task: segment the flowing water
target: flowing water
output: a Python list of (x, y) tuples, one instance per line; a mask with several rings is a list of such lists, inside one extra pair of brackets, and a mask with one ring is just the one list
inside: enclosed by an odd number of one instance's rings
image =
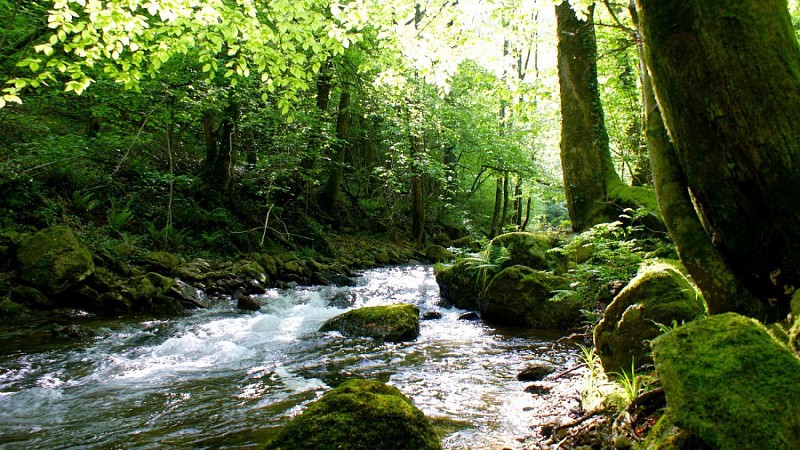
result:
[[(98, 336), (64, 346), (0, 353), (0, 448), (257, 448), (309, 402), (351, 376), (378, 379), (401, 389), (444, 432), (444, 448), (535, 448), (535, 438), (524, 444), (522, 438), (538, 435), (537, 426), (564, 417), (577, 407), (579, 377), (567, 376), (542, 382), (553, 389), (550, 394), (537, 396), (523, 391), (528, 384), (516, 380), (516, 374), (531, 364), (550, 363), (560, 372), (578, 365), (576, 350), (555, 342), (558, 336), (518, 329), (496, 328), (479, 322), (459, 320), (462, 310), (438, 308), (439, 292), (430, 266), (407, 266), (367, 271), (354, 288), (325, 287), (272, 290), (259, 299), (263, 306), (258, 313), (237, 312), (234, 301), (220, 301), (216, 306), (177, 319), (136, 321), (90, 322)], [(316, 331), (322, 323), (350, 307), (413, 302), (423, 311), (440, 310), (442, 319), (422, 321), (420, 338), (413, 342), (395, 344)]]

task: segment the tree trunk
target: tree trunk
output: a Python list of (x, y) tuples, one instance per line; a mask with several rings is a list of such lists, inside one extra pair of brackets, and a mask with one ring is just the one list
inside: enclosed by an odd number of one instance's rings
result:
[(489, 239), (494, 238), (498, 233), (498, 226), (500, 215), (502, 203), (502, 197), (503, 187), (502, 178), (498, 176), (496, 179), (496, 184), (495, 201), (491, 226), (489, 233)]
[(510, 196), (510, 192), (509, 173), (505, 172), (503, 176), (503, 201), (502, 214), (499, 228), (498, 229), (499, 233), (503, 232), (507, 224)]
[(646, 133), (651, 167), (659, 205), (666, 227), (678, 251), (680, 258), (705, 298), (710, 313), (714, 314), (732, 310), (752, 316), (760, 315), (759, 304), (729, 269), (706, 232), (694, 208), (685, 178), (663, 122), (660, 110), (656, 102), (649, 74), (646, 70), (643, 74), (643, 100), (645, 107), (647, 128)]
[[(768, 308), (770, 315), (757, 318), (772, 320), (784, 317), (789, 312), (791, 295), (800, 284), (800, 203), (796, 194), (800, 181), (800, 63), (800, 50), (793, 32), (785, 0), (720, 0), (712, 2), (697, 0), (637, 0), (648, 65), (666, 126), (673, 141), (678, 160), (716, 248), (737, 278)], [(719, 307), (718, 311), (741, 309), (732, 298)]]
[(556, 6), (558, 41), (558, 69), (561, 99), (561, 141), (560, 152), (567, 207), (574, 231), (578, 232), (587, 229), (596, 224), (611, 221), (616, 217), (616, 211), (607, 202), (607, 189), (610, 182), (620, 182), (610, 157), (609, 142), (597, 82), (597, 53), (594, 26), (590, 15), (587, 21), (579, 20), (566, 0)]
[(233, 140), (234, 118), (235, 106), (229, 106), (225, 115), (221, 119), (217, 119), (212, 111), (206, 111), (202, 117), (206, 155), (204, 165), (204, 176), (208, 198), (213, 202), (219, 201), (229, 193), (233, 170), (234, 158)]
[(320, 196), (320, 206), (328, 212), (333, 212), (343, 178), (345, 158), (347, 132), (348, 128), (348, 111), (350, 103), (350, 94), (347, 90), (341, 92), (337, 113), (336, 134), (337, 142), (335, 146), (337, 151), (335, 157), (333, 170)]
[[(423, 184), (423, 175), (419, 168), (415, 168), (415, 173), (412, 178), (411, 182), (412, 202), (412, 237), (416, 242), (420, 247), (424, 242), (425, 237), (424, 233), (425, 221), (425, 210)], [(412, 146), (412, 158), (416, 161), (422, 152), (422, 145), (420, 136), (411, 136)]]

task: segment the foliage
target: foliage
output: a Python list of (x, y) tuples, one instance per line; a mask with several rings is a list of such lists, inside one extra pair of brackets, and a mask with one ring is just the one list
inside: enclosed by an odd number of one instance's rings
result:
[[(563, 247), (556, 247), (550, 251), (568, 258), (572, 267), (565, 275), (571, 280), (570, 288), (557, 293), (556, 298), (577, 297), (584, 300), (584, 304), (595, 305), (598, 300), (608, 300), (636, 274), (645, 259), (661, 256), (674, 256), (675, 251), (670, 243), (654, 238), (638, 238), (641, 227), (634, 225), (624, 225), (620, 222), (614, 222), (597, 225), (575, 237)], [(587, 310), (586, 316), (598, 321), (600, 316)]]

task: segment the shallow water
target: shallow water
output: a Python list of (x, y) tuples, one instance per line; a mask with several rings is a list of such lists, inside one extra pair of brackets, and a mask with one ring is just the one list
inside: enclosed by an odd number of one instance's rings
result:
[[(438, 308), (438, 289), (430, 266), (407, 266), (367, 271), (355, 288), (326, 287), (272, 290), (259, 298), (263, 309), (255, 313), (240, 313), (232, 301), (221, 301), (213, 307), (178, 319), (136, 321), (90, 322), (99, 335), (67, 346), (0, 355), (0, 448), (258, 448), (306, 404), (349, 377), (377, 378), (400, 389), (447, 433), (442, 440), (446, 449), (535, 448), (539, 425), (562, 418), (577, 407), (579, 377), (569, 376), (542, 382), (552, 388), (551, 394), (537, 396), (523, 392), (528, 383), (516, 381), (516, 374), (531, 364), (550, 363), (560, 372), (578, 365), (576, 350), (555, 342), (559, 335), (520, 329), (492, 327), (483, 323), (459, 320), (462, 310)], [(413, 302), (423, 311), (440, 310), (442, 319), (421, 322), (421, 335), (415, 342), (392, 344), (316, 331), (324, 321), (343, 312), (341, 294), (355, 293), (354, 307)]]

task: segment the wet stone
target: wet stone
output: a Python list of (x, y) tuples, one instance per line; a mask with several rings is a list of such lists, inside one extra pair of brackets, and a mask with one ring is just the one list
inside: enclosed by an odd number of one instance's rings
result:
[(555, 367), (545, 364), (536, 364), (526, 368), (517, 375), (517, 379), (520, 381), (539, 381), (555, 371)]

